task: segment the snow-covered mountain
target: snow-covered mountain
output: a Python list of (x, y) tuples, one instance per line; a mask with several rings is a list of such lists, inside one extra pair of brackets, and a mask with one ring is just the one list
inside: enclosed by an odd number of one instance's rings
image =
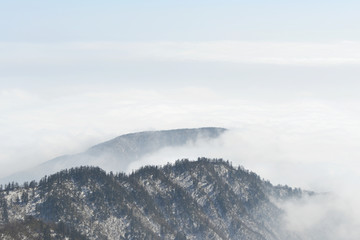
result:
[(35, 167), (25, 171), (13, 174), (0, 180), (1, 183), (6, 183), (14, 181), (19, 183), (32, 180), (38, 180), (42, 177), (59, 171), (64, 169), (81, 166), (97, 166), (108, 171), (122, 172), (126, 171), (130, 164), (140, 159), (148, 154), (153, 153), (167, 147), (178, 147), (183, 146), (188, 143), (193, 143), (201, 139), (205, 141), (216, 138), (227, 130), (223, 128), (208, 127), (206, 128), (184, 129), (140, 132), (122, 135), (106, 142), (96, 145), (81, 153), (72, 155), (66, 155), (55, 158)]
[(262, 180), (259, 176), (241, 167), (234, 167), (228, 162), (218, 159), (208, 159), (202, 158), (195, 161), (181, 160), (163, 167), (151, 166), (144, 167), (129, 175), (122, 173), (117, 174), (107, 173), (99, 168), (87, 167), (65, 170), (44, 178), (38, 183), (34, 181), (26, 184), (22, 187), (10, 184), (0, 191), (0, 239), (12, 240), (19, 239), (107, 239), (111, 240), (124, 239), (194, 239), (205, 240), (209, 239), (274, 240), (306, 240), (285, 227), (283, 223), (284, 211), (274, 202), (301, 198), (305, 195), (310, 197), (312, 193), (284, 186), (273, 186), (270, 182)]

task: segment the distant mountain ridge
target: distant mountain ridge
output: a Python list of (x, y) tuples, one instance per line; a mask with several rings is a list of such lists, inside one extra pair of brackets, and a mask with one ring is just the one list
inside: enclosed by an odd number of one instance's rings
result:
[(19, 182), (30, 181), (34, 179), (38, 180), (45, 175), (53, 174), (64, 169), (81, 166), (98, 166), (106, 170), (111, 170), (116, 172), (121, 171), (126, 171), (129, 165), (147, 154), (153, 153), (167, 147), (179, 147), (191, 142), (195, 142), (200, 139), (204, 140), (208, 140), (217, 138), (224, 133), (227, 129), (214, 127), (206, 127), (202, 128), (196, 128), (180, 129), (156, 131), (149, 131), (126, 134), (96, 145), (81, 153), (72, 155), (66, 155), (55, 158), (26, 171), (13, 174), (0, 180), (1, 184), (15, 181)]
[[(120, 239), (181, 239), (206, 240), (211, 239), (234, 240), (306, 240), (295, 233), (288, 230), (283, 223), (283, 211), (274, 201), (285, 201), (313, 195), (312, 193), (284, 186), (273, 186), (270, 182), (262, 180), (258, 175), (241, 167), (234, 168), (229, 162), (218, 159), (199, 158), (197, 161), (181, 160), (163, 167), (153, 166), (146, 166), (129, 175), (108, 173), (96, 167), (83, 167), (62, 171), (42, 179), (39, 183), (34, 182), (26, 183), (23, 188), (8, 184), (0, 193), (0, 238), (8, 240), (23, 239), (105, 239), (111, 240)], [(72, 230), (75, 235), (71, 237)]]

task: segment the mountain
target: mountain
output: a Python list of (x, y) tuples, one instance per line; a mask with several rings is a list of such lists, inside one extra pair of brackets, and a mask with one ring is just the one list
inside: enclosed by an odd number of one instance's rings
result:
[(169, 164), (162, 167), (154, 166), (146, 166), (129, 175), (122, 173), (115, 174), (106, 172), (98, 167), (82, 167), (65, 170), (44, 178), (38, 183), (33, 181), (20, 187), (13, 183), (5, 186), (0, 193), (0, 239), (60, 239), (127, 239), (202, 239), (290, 240), (301, 239), (298, 235), (287, 230), (282, 222), (284, 212), (276, 202), (312, 195), (313, 193), (284, 186), (273, 186), (270, 182), (262, 180), (258, 175), (241, 167), (234, 168), (229, 162), (218, 159), (199, 158), (197, 161), (179, 160), (174, 164)]
[(133, 133), (122, 135), (106, 142), (93, 146), (86, 151), (78, 154), (61, 156), (46, 162), (28, 170), (13, 174), (0, 180), (1, 183), (6, 183), (14, 181), (21, 182), (27, 181), (35, 179), (38, 180), (42, 177), (59, 171), (65, 169), (81, 166), (97, 166), (109, 171), (126, 171), (131, 163), (136, 161), (147, 155), (168, 147), (180, 147), (190, 143), (194, 143), (199, 140), (208, 140), (217, 138), (227, 130), (223, 128), (208, 127), (207, 128), (181, 129), (157, 131), (152, 131)]
[(67, 226), (63, 223), (47, 223), (43, 221), (37, 219), (31, 216), (27, 216), (21, 221), (16, 221), (8, 224), (4, 227), (0, 229), (0, 236), (2, 240), (18, 240), (32, 239), (36, 240), (41, 239), (48, 239), (61, 240), (68, 239), (87, 240), (86, 236), (81, 234), (73, 228)]

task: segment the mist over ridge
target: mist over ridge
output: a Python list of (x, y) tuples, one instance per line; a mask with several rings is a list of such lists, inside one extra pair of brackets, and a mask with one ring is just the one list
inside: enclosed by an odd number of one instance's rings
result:
[[(138, 161), (143, 158), (165, 148), (176, 148), (185, 146), (194, 145), (199, 141), (206, 142), (219, 137), (227, 130), (225, 128), (203, 127), (204, 128), (180, 129), (156, 131), (149, 131), (125, 134), (91, 147), (84, 152), (72, 155), (68, 155), (60, 156), (45, 162), (26, 171), (19, 172), (4, 178), (0, 181), (3, 183), (13, 182), (13, 181), (21, 183), (25, 181), (38, 180), (44, 176), (69, 168), (83, 166), (95, 166), (100, 167), (108, 171), (119, 172), (127, 172), (134, 169), (129, 169), (130, 165), (134, 162)], [(169, 161), (174, 161), (177, 159), (187, 157), (179, 155), (178, 158), (175, 154)]]
[[(229, 159), (236, 167), (240, 165), (252, 170), (273, 183), (280, 183), (295, 187), (300, 185), (303, 189), (312, 190), (321, 194), (310, 198), (295, 199), (284, 202), (275, 202), (285, 213), (281, 224), (287, 229), (306, 239), (323, 240), (356, 239), (358, 231), (356, 226), (359, 221), (357, 203), (358, 196), (350, 192), (356, 182), (351, 182), (346, 178), (341, 178), (342, 175), (329, 176), (321, 160), (316, 164), (312, 161), (304, 161), (300, 163), (289, 159), (285, 162), (272, 159), (275, 155), (272, 147), (264, 147), (272, 145), (272, 134), (261, 131), (256, 135), (248, 135), (247, 131), (240, 129), (210, 128), (199, 128), (195, 129), (184, 129), (142, 132), (122, 135), (106, 142), (91, 147), (86, 152), (74, 155), (62, 156), (49, 161), (26, 173), (21, 173), (17, 176), (10, 176), (14, 179), (25, 176), (24, 181), (30, 181), (31, 175), (38, 179), (46, 175), (69, 167), (84, 165), (102, 166), (108, 171), (119, 172), (119, 165), (127, 170), (121, 170), (129, 173), (148, 165), (158, 165), (163, 166), (176, 160), (185, 158), (194, 159), (200, 156)], [(269, 141), (261, 148), (252, 149), (265, 141)], [(257, 155), (258, 151), (265, 153), (270, 153), (270, 155)], [(127, 162), (118, 162), (122, 158), (127, 159)], [(349, 237), (346, 232), (353, 232)], [(290, 156), (287, 152), (283, 157)], [(326, 190), (326, 195), (321, 193)], [(334, 168), (330, 164), (328, 168)], [(336, 181), (335, 185), (330, 184)], [(253, 142), (257, 145), (249, 144)], [(332, 181), (327, 181), (332, 177)], [(317, 180), (321, 180), (314, 185)]]

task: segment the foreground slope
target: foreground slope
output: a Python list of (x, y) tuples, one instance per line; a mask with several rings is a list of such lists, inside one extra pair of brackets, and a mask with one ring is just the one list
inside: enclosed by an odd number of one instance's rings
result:
[(2, 240), (36, 240), (42, 239), (43, 240), (61, 240), (65, 239), (82, 240), (87, 240), (86, 236), (81, 234), (73, 228), (68, 226), (61, 222), (59, 223), (47, 223), (30, 216), (28, 216), (22, 221), (18, 221), (7, 224), (5, 228), (0, 228), (0, 236)]
[(81, 166), (97, 166), (109, 171), (113, 171), (122, 172), (126, 171), (130, 164), (140, 159), (146, 155), (153, 153), (167, 147), (181, 147), (188, 143), (200, 140), (208, 140), (217, 138), (227, 130), (223, 128), (209, 127), (204, 128), (180, 129), (157, 131), (152, 131), (133, 133), (122, 135), (106, 142), (93, 146), (86, 151), (78, 154), (61, 156), (46, 162), (40, 165), (23, 172), (16, 173), (0, 180), (1, 184), (14, 181), (19, 182), (29, 181), (34, 179), (38, 180), (43, 176), (55, 173), (61, 170)]
[(272, 185), (268, 182), (262, 180), (256, 174), (240, 168), (234, 168), (227, 162), (202, 158), (194, 162), (186, 160), (177, 161), (175, 165), (167, 165), (163, 167), (150, 166), (142, 168), (130, 175), (120, 174), (108, 174), (100, 168), (86, 167), (77, 168), (63, 171), (42, 179), (38, 184), (34, 182), (27, 183), (21, 188), (10, 184), (1, 193), (1, 199), (0, 218), (3, 229), (0, 233), (0, 238), (14, 239), (5, 231), (11, 223), (24, 221), (28, 215), (47, 224), (61, 224), (77, 231), (88, 239), (249, 239), (256, 240), (299, 239), (280, 225), (283, 211), (273, 203), (274, 199), (299, 198), (308, 193), (297, 189)]

